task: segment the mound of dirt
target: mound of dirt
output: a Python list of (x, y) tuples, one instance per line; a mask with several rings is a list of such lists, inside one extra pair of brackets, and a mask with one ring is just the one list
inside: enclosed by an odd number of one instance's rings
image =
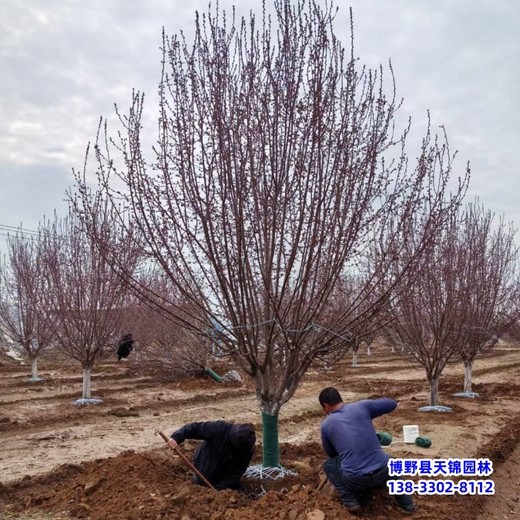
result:
[[(520, 417), (519, 350), (507, 349), (480, 360), (474, 387), (480, 399), (461, 399), (451, 395), (461, 389), (463, 372), (460, 366), (448, 366), (440, 384), (442, 403), (452, 407), (453, 414), (421, 413), (417, 408), (428, 403), (428, 387), (422, 371), (410, 367), (399, 358), (379, 350), (361, 359), (363, 366), (352, 368), (349, 360), (326, 372), (310, 371), (289, 403), (284, 407), (279, 422), (282, 463), (299, 475), (274, 481), (245, 480), (243, 492), (217, 492), (194, 484), (189, 468), (173, 453), (166, 450), (156, 430), (170, 432), (189, 421), (221, 419), (254, 423), (261, 429), (253, 382), (249, 381), (225, 386), (210, 379), (173, 381), (159, 384), (153, 376), (141, 373), (137, 364), (101, 363), (93, 377), (93, 390), (104, 402), (96, 407), (76, 407), (71, 405), (81, 388), (81, 377), (76, 366), (50, 361), (42, 364), (45, 382), (28, 383), (27, 367), (0, 357), (0, 518), (8, 520), (135, 520), (154, 519), (189, 520), (332, 520), (353, 518), (342, 506), (330, 485), (317, 492), (325, 456), (320, 443), (319, 424), (323, 415), (316, 398), (324, 385), (335, 385), (348, 400), (385, 395), (399, 400), (397, 412), (375, 419), (375, 427), (390, 432), (395, 442), (388, 449), (391, 456), (406, 458), (444, 458), (481, 457), (493, 460), (496, 496), (415, 496), (420, 510), (412, 517), (417, 520), (504, 520), (518, 513)], [(358, 518), (376, 520), (404, 518), (385, 490), (375, 493)], [(419, 424), (421, 434), (432, 437), (433, 445), (428, 451), (400, 441), (404, 424)], [(190, 457), (197, 443), (187, 441), (182, 448)], [(260, 464), (261, 442), (253, 463)]]
[[(141, 453), (126, 451), (113, 458), (101, 459), (76, 465), (67, 464), (42, 477), (27, 477), (9, 486), (0, 485), (0, 501), (8, 518), (16, 518), (17, 513), (42, 510), (75, 519), (104, 520), (146, 520), (157, 519), (200, 520), (328, 520), (352, 517), (340, 504), (336, 494), (328, 484), (322, 491), (316, 491), (321, 477), (320, 469), (323, 457), (320, 446), (314, 442), (304, 446), (282, 445), (281, 456), (299, 475), (271, 481), (244, 480), (244, 491), (216, 491), (194, 484), (182, 460), (164, 449)], [(428, 503), (422, 505), (416, 518), (436, 520), (452, 518), (463, 520), (472, 518), (471, 508), (458, 497), (428, 497)], [(357, 518), (384, 519), (397, 519), (402, 517), (393, 499), (383, 491), (377, 493)]]

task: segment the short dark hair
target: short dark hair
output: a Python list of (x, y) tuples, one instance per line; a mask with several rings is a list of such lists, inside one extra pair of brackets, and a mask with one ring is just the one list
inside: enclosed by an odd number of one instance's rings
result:
[(327, 387), (320, 392), (319, 397), (319, 401), (321, 406), (327, 404), (333, 406), (343, 402), (342, 398), (339, 392), (336, 388), (332, 387)]
[(255, 427), (251, 422), (246, 424), (234, 424), (229, 431), (229, 438), (234, 447), (242, 450), (248, 448), (252, 448), (255, 444), (256, 440)]

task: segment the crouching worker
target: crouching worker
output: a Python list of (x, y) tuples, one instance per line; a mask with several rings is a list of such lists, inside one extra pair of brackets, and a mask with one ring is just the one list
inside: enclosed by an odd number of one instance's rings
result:
[(133, 334), (127, 334), (123, 336), (118, 345), (117, 353), (118, 357), (118, 361), (122, 361), (120, 360), (128, 357), (130, 353), (133, 349), (133, 345), (134, 341), (132, 335)]
[[(196, 439), (205, 441), (195, 451), (193, 463), (197, 470), (218, 490), (229, 489), (240, 489), (242, 477), (250, 463), (254, 453), (256, 438), (254, 424), (234, 424), (223, 421), (214, 421), (210, 422), (196, 422), (188, 424), (173, 433), (166, 446), (173, 449), (187, 439)], [(199, 478), (195, 477), (197, 483), (202, 484)]]
[[(361, 504), (367, 500), (371, 491), (377, 488), (386, 488), (387, 481), (391, 479), (388, 468), (389, 457), (381, 447), (372, 419), (392, 411), (398, 406), (394, 399), (384, 398), (359, 401), (345, 405), (338, 390), (330, 386), (319, 393), (319, 401), (326, 416), (321, 425), (321, 437), (324, 450), (330, 458), (324, 463), (324, 470), (329, 480), (339, 492), (342, 501), (349, 512), (354, 513), (361, 511)], [(410, 495), (395, 495), (395, 497), (403, 513), (411, 514), (417, 509)]]

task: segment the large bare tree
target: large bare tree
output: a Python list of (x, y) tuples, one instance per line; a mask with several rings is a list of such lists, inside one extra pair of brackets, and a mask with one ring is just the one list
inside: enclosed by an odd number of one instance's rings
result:
[(0, 326), (6, 335), (22, 353), (26, 355), (31, 364), (31, 381), (40, 381), (38, 370), (38, 359), (42, 351), (50, 345), (52, 340), (52, 330), (47, 324), (47, 320), (40, 314), (44, 288), (41, 259), (41, 236), (36, 234), (29, 236), (20, 231), (7, 237), (7, 258), (0, 262)]
[[(389, 296), (382, 294), (359, 314), (356, 309), (391, 272), (396, 280), (415, 263), (413, 259), (398, 273), (389, 269), (410, 231), (405, 222), (418, 211), (428, 225), (414, 252), (417, 258), (464, 190), (467, 174), (451, 200), (445, 193), (453, 162), (446, 144), (427, 132), (415, 166), (409, 166), (403, 149), (408, 129), (394, 136), (394, 117), (398, 108), (391, 69), (388, 83), (383, 81), (383, 68), (374, 71), (357, 65), (352, 42), (347, 50), (336, 36), (332, 25), (337, 11), (331, 6), (322, 9), (316, 2), (274, 0), (274, 18), (266, 15), (239, 20), (214, 10), (196, 17), (194, 40), (190, 45), (183, 36), (163, 37), (163, 68), (159, 91), (159, 132), (154, 159), (148, 161), (142, 146), (143, 95), (135, 92), (127, 115), (118, 112), (123, 129), (115, 141), (103, 123), (94, 149), (100, 197), (113, 201), (114, 207), (126, 204), (129, 214), (121, 220), (141, 229), (150, 257), (196, 312), (189, 321), (175, 309), (176, 302), (164, 301), (161, 306), (187, 327), (206, 332), (209, 319), (214, 321), (220, 345), (255, 381), (262, 414), (264, 467), (280, 467), (277, 426), (280, 409), (293, 395), (308, 367), (319, 357), (340, 357), (353, 343), (352, 329), (359, 330), (364, 320), (371, 320)], [(345, 270), (357, 273), (362, 272), (365, 283), (357, 298), (358, 302), (331, 323), (329, 302), (336, 284)], [(78, 190), (74, 202), (95, 236), (95, 215), (88, 187), (92, 172), (88, 166), (77, 174)], [(386, 246), (375, 265), (363, 261), (370, 242), (385, 239)], [(134, 279), (133, 289), (147, 295)]]
[(480, 203), (476, 202), (467, 206), (464, 225), (462, 229), (461, 241), (471, 253), (467, 284), (468, 293), (464, 301), (470, 311), (466, 325), (467, 338), (459, 353), (465, 368), (464, 389), (461, 395), (473, 397), (477, 395), (472, 391), (472, 371), (473, 363), (477, 355), (494, 347), (500, 337), (514, 325), (520, 316), (518, 285), (518, 251), (515, 242), (515, 230), (511, 224), (506, 225), (502, 217), (496, 224), (494, 216), (490, 211), (486, 211)]
[[(43, 237), (42, 271), (46, 285), (43, 305), (48, 316), (53, 318), (48, 322), (59, 346), (70, 358), (79, 362), (83, 370), (83, 382), (82, 397), (75, 404), (92, 404), (100, 401), (91, 397), (91, 370), (97, 359), (115, 346), (121, 334), (122, 310), (125, 304), (126, 287), (94, 242), (84, 233), (79, 220), (73, 213), (66, 217), (42, 224), (40, 231)], [(134, 242), (121, 235), (116, 235), (114, 231), (122, 228), (112, 226), (112, 222), (106, 219), (98, 221), (98, 230), (104, 241), (117, 250), (118, 260), (130, 273), (137, 266), (140, 252), (131, 246)], [(102, 211), (97, 211), (98, 218), (107, 217)]]

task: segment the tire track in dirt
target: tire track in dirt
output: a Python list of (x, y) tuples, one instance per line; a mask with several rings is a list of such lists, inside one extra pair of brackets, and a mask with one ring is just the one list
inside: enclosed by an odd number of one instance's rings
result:
[(516, 414), (507, 424), (502, 427), (496, 435), (478, 450), (477, 457), (492, 459), (494, 472), (491, 477), (495, 484), (495, 495), (487, 497), (477, 497), (472, 503), (472, 510), (476, 520), (502, 520), (510, 518), (517, 518), (520, 512), (520, 414)]

